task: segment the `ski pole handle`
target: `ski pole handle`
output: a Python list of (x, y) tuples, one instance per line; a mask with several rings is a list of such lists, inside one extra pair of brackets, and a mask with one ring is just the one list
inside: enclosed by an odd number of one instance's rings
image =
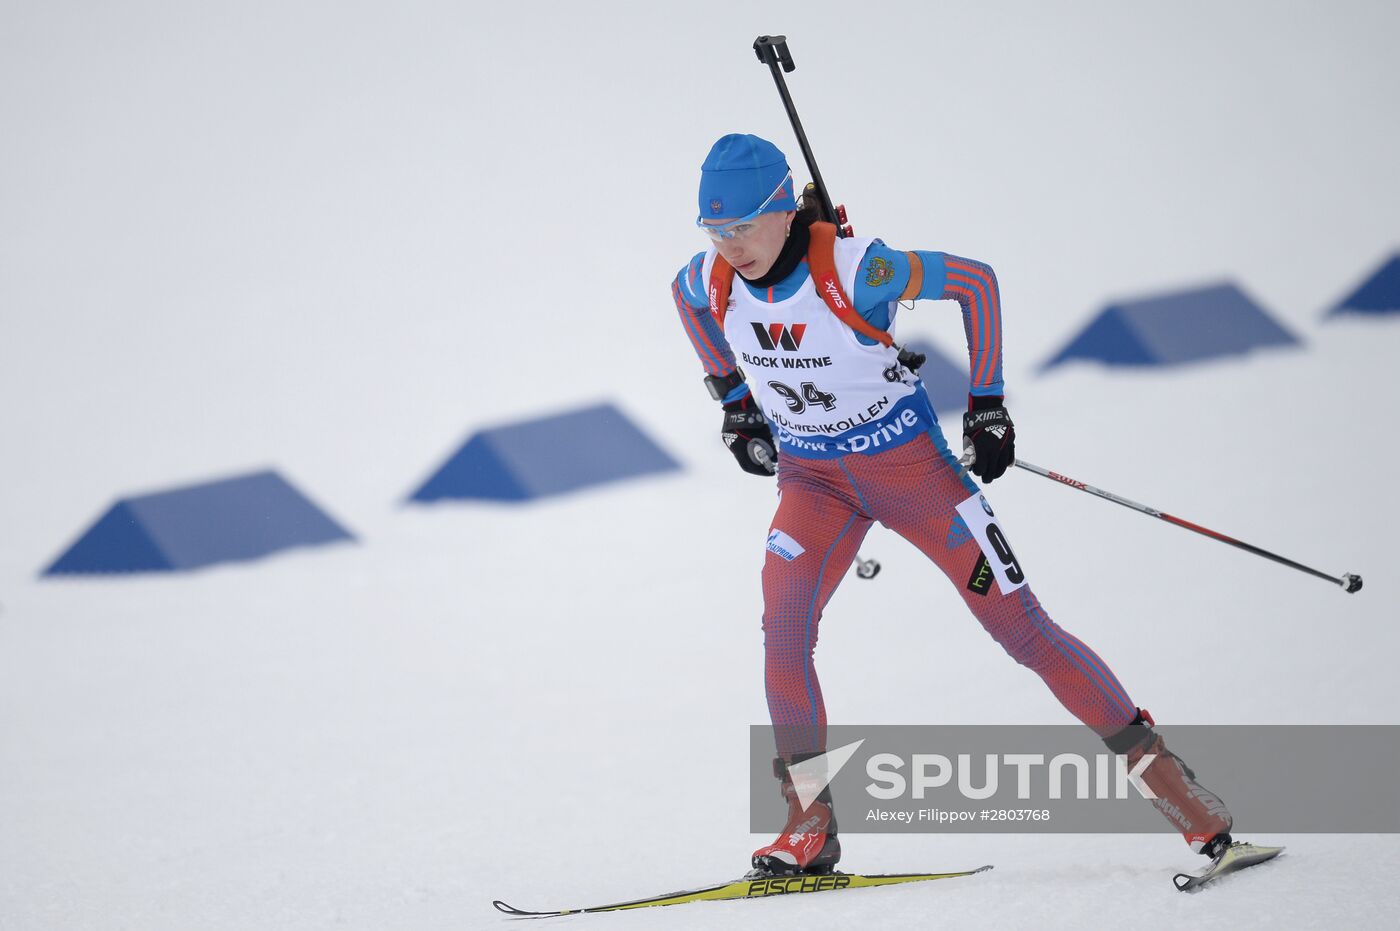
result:
[(751, 440), (750, 454), (755, 460), (771, 474), (776, 474), (777, 467), (770, 450), (766, 443), (760, 440)]

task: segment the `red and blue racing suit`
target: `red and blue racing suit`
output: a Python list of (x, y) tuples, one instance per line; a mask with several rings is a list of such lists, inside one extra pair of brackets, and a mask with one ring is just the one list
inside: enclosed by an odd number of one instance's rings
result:
[[(871, 422), (840, 436), (803, 436), (783, 430), (783, 410), (765, 409), (779, 441), (779, 505), (773, 520), (763, 572), (766, 695), (781, 757), (826, 750), (826, 713), (813, 659), (823, 610), (852, 563), (869, 526), (877, 520), (912, 543), (948, 576), (977, 620), (1014, 660), (1036, 672), (1070, 713), (1104, 737), (1119, 731), (1135, 719), (1137, 708), (1105, 662), (1093, 650), (1052, 621), (1028, 585), (1005, 594), (986, 574), (979, 547), (954, 507), (979, 490), (960, 470), (941, 432), (921, 382), (909, 374), (914, 391), (887, 410), (872, 410)], [(951, 300), (960, 305), (968, 345), (970, 394), (1002, 396), (1000, 301), (996, 276), (986, 264), (938, 252), (901, 253), (873, 239), (841, 282), (858, 312), (877, 329), (892, 330), (899, 299), (923, 265), (916, 299)], [(710, 310), (706, 277), (713, 252), (697, 254), (676, 276), (671, 291), (683, 326), (707, 374), (723, 377), (737, 367), (731, 342), (748, 334), (726, 321), (723, 329)], [(805, 259), (781, 282), (760, 290), (736, 275), (732, 289), (751, 307), (754, 300), (775, 309), (798, 296), (812, 279)], [(780, 322), (774, 323), (763, 348), (783, 349), (775, 341), (802, 333)], [(725, 400), (736, 400), (751, 389), (742, 383)], [(756, 379), (755, 367), (745, 364), (750, 382)], [(764, 324), (751, 319), (744, 325), (763, 330)], [(864, 346), (874, 341), (850, 332)], [(858, 432), (866, 441), (850, 442)]]

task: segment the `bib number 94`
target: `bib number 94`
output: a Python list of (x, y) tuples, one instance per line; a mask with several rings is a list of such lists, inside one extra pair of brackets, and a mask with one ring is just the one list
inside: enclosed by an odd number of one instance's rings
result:
[(800, 414), (810, 405), (819, 405), (825, 410), (829, 411), (835, 409), (837, 398), (833, 395), (822, 391), (811, 381), (801, 383), (800, 392), (789, 385), (776, 381), (768, 381), (769, 387), (782, 396), (790, 411), (795, 414)]

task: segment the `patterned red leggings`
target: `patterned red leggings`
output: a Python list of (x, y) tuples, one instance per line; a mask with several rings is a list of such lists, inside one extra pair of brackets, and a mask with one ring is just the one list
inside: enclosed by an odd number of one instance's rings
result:
[[(1005, 596), (993, 580), (982, 595), (967, 588), (981, 550), (953, 508), (979, 489), (969, 478), (958, 479), (958, 465), (942, 444), (922, 436), (899, 447), (873, 455), (854, 454), (830, 461), (784, 456), (779, 473), (780, 503), (770, 529), (770, 545), (763, 570), (766, 691), (780, 755), (790, 759), (793, 753), (826, 750), (826, 714), (813, 660), (822, 611), (854, 560), (857, 548), (875, 519), (913, 543), (950, 578), (977, 619), (1014, 660), (1036, 672), (1065, 707), (1102, 737), (1118, 731), (1136, 716), (1136, 707), (1099, 655), (1051, 621), (1028, 585)], [(786, 540), (795, 541), (802, 552), (791, 559), (795, 549)]]

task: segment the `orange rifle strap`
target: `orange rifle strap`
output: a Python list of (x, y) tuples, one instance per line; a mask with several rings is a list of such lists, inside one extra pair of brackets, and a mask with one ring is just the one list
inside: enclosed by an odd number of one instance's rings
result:
[(887, 347), (894, 345), (890, 334), (873, 326), (856, 312), (841, 286), (835, 267), (835, 253), (836, 227), (831, 223), (817, 222), (810, 226), (811, 238), (808, 253), (809, 269), (818, 293), (834, 314), (853, 330)]
[(708, 284), (710, 310), (717, 322), (722, 334), (733, 279), (735, 272), (732, 266), (721, 256), (716, 253)]

